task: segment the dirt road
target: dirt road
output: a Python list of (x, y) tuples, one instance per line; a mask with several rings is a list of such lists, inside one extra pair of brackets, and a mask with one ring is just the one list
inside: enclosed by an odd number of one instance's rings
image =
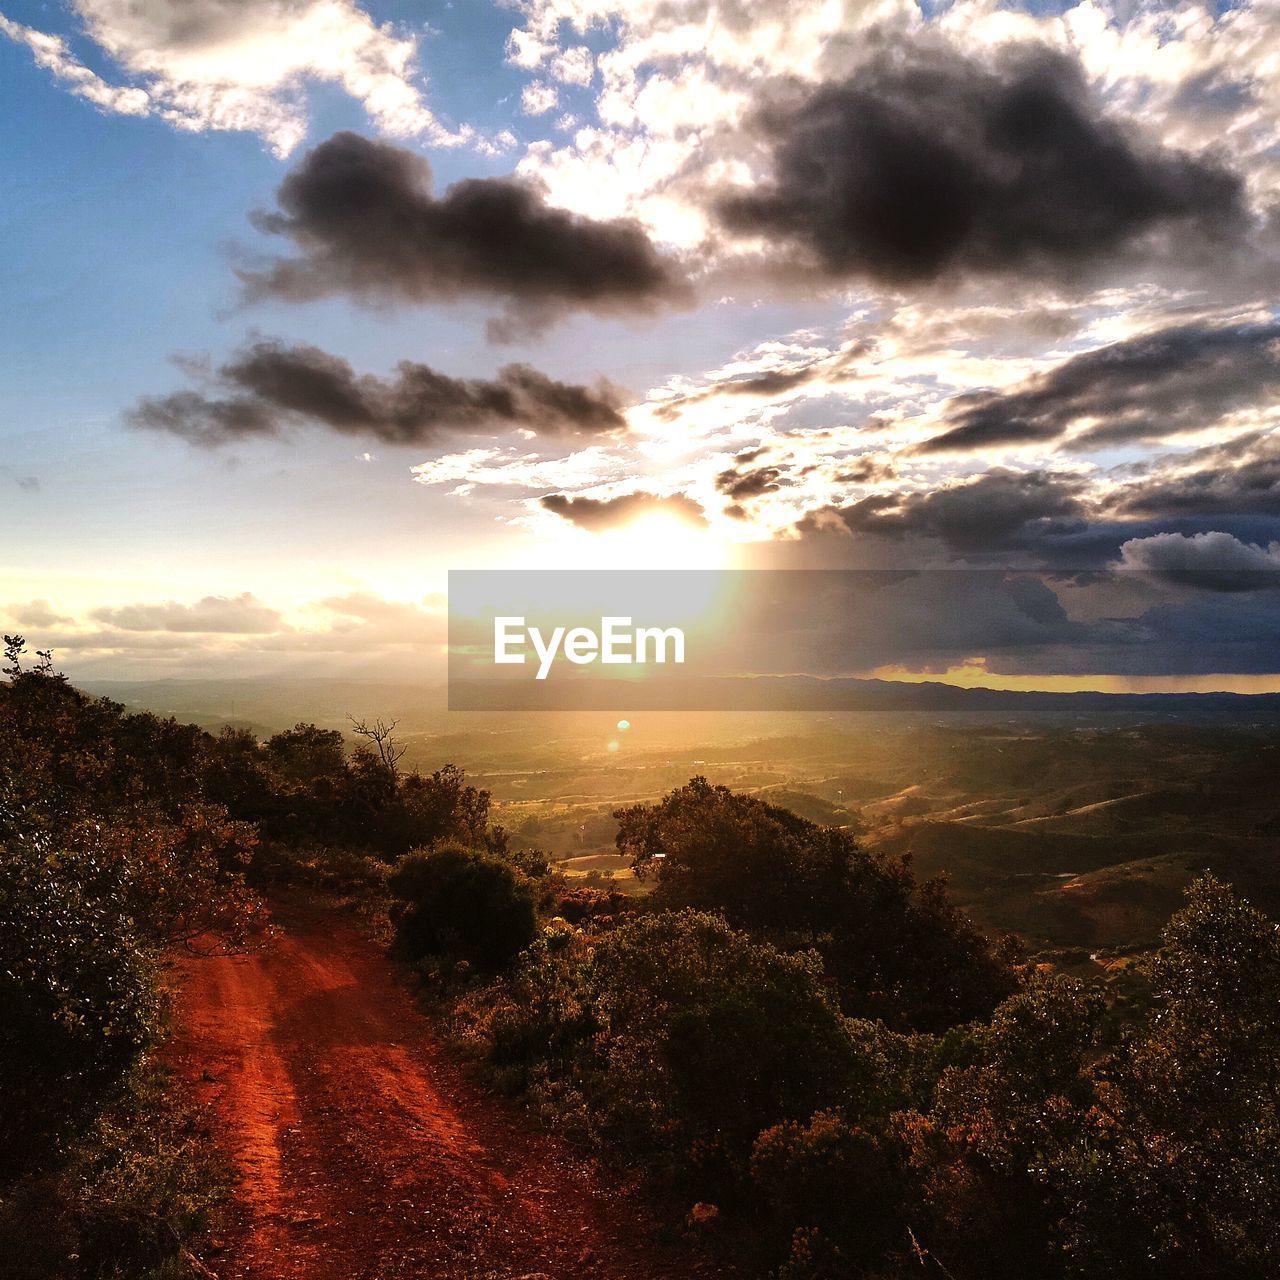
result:
[(510, 1102), (484, 1092), (450, 1059), (380, 948), (343, 920), (297, 903), (276, 907), (280, 935), (259, 954), (184, 960), (173, 1058), (211, 1107), (215, 1139), (238, 1173), (234, 1204), (214, 1240), (197, 1254), (220, 1280), (514, 1280), (520, 1278), (634, 1280), (721, 1274), (694, 1262), (687, 1247), (660, 1248), (653, 1242), (654, 1223), (641, 1201), (513, 1111)]

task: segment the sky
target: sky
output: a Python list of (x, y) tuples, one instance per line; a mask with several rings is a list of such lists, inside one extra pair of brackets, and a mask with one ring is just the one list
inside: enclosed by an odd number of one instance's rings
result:
[[(902, 654), (886, 641), (842, 671), (1063, 686), (1273, 688), (1280, 621), (1280, 336), (1280, 4), (993, 3), (988, 0), (525, 0), (360, 4), (353, 0), (0, 0), (0, 280), (0, 625), (54, 649), (71, 674), (149, 678), (192, 675), (416, 673), (440, 658), (447, 570), (478, 568), (748, 568), (991, 569), (992, 598), (958, 603)], [(919, 613), (908, 593), (882, 605), (891, 639)]]

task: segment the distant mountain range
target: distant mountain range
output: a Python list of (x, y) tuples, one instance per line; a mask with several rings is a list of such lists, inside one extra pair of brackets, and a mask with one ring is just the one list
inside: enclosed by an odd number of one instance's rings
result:
[(751, 677), (680, 677), (621, 681), (590, 678), (540, 682), (521, 680), (454, 682), (451, 686), (355, 680), (287, 679), (124, 681), (83, 681), (82, 687), (130, 706), (208, 723), (239, 723), (277, 726), (303, 720), (344, 725), (348, 713), (397, 715), (418, 724), (451, 712), (530, 712), (546, 710), (599, 712), (673, 711), (838, 712), (1004, 715), (1030, 720), (1116, 723), (1162, 721), (1221, 724), (1280, 724), (1280, 694), (1048, 692), (959, 687), (939, 681), (916, 683), (885, 680), (790, 675)]
[(939, 681), (919, 682), (792, 676), (659, 678), (634, 681), (588, 679), (568, 680), (556, 685), (525, 680), (454, 682), (448, 691), (451, 710), (731, 711), (891, 712), (1008, 714), (1030, 718), (1121, 718), (1134, 721), (1169, 720), (1221, 723), (1280, 723), (1280, 694), (1194, 693), (1134, 693), (1022, 691), (962, 687)]

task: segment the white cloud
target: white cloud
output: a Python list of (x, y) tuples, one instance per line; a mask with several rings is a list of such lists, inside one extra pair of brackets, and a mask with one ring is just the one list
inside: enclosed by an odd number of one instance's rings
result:
[(74, 57), (65, 40), (57, 36), (49, 35), (15, 22), (0, 13), (0, 33), (30, 49), (38, 66), (50, 72), (58, 79), (66, 83), (73, 93), (108, 111), (118, 114), (139, 116), (150, 114), (153, 108), (150, 96), (144, 89), (133, 87), (118, 87), (108, 84)]
[(583, 87), (590, 86), (595, 74), (595, 61), (590, 49), (585, 46), (575, 46), (561, 52), (551, 61), (550, 72), (554, 78), (564, 83)]
[(366, 670), (383, 675), (393, 666), (397, 673), (422, 678), (437, 673), (446, 637), (446, 600), (441, 593), (409, 600), (388, 599), (370, 590), (353, 590), (344, 595), (297, 602), (286, 612), (247, 592), (237, 596), (208, 596), (193, 602), (166, 600), (98, 606), (73, 617), (59, 613), (44, 600), (0, 607), (0, 611), (32, 628), (30, 647), (52, 647), (58, 667), (67, 656), (76, 673), (102, 672), (113, 676), (224, 672), (233, 676), (281, 671), (335, 674)]
[[(595, 125), (580, 129), (568, 146), (531, 148), (519, 171), (547, 184), (553, 201), (581, 212), (595, 211), (604, 198), (611, 213), (637, 215), (658, 237), (686, 248), (699, 244), (708, 230), (695, 187), (726, 147), (723, 135), (735, 127), (758, 85), (776, 77), (815, 78), (837, 50), (846, 50), (870, 25), (917, 23), (919, 12), (909, 0), (740, 0), (731, 9), (709, 0), (526, 0), (518, 6), (525, 23), (508, 38), (507, 61), (520, 68), (586, 87), (599, 75)], [(585, 45), (561, 38), (601, 28), (616, 32), (615, 46), (593, 57)]]
[(522, 453), (514, 448), (477, 448), (447, 455), (412, 467), (414, 479), (424, 485), (453, 485), (452, 494), (466, 496), (478, 485), (529, 490), (546, 490), (578, 487), (625, 474), (627, 459), (620, 450), (593, 446), (561, 458), (547, 459), (535, 453)]
[(235, 597), (207, 596), (192, 604), (186, 604), (171, 600), (158, 603), (144, 603), (94, 609), (89, 616), (95, 621), (123, 631), (216, 634), (268, 634), (286, 629), (283, 616), (248, 592)]
[(534, 81), (524, 87), (521, 99), (521, 108), (526, 115), (542, 115), (556, 108), (558, 104), (558, 92), (555, 86), (542, 81)]
[(525, 70), (537, 70), (555, 49), (554, 43), (542, 40), (534, 33), (528, 30), (516, 28), (510, 32), (506, 46), (506, 60), (511, 64)]
[(65, 625), (73, 622), (70, 617), (60, 613), (47, 599), (38, 599), (23, 603), (14, 603), (3, 607), (8, 617), (20, 625), (25, 626), (45, 628)]
[(0, 32), (32, 49), (38, 63), (103, 110), (121, 114), (158, 116), (180, 129), (249, 131), (260, 135), (277, 155), (288, 155), (307, 135), (304, 83), (316, 81), (337, 85), (363, 106), (377, 129), (390, 136), (423, 138), (440, 147), (474, 141), (470, 127), (450, 131), (426, 106), (419, 85), (417, 40), (376, 22), (352, 0), (73, 0), (89, 36), (134, 80), (131, 86), (111, 86), (79, 61), (61, 37), (45, 35), (0, 16)]
[(1178, 532), (1167, 532), (1127, 541), (1120, 548), (1121, 556), (1117, 567), (1160, 574), (1264, 572), (1280, 574), (1280, 542), (1272, 542), (1267, 547), (1245, 542), (1224, 531), (1206, 531), (1189, 537)]

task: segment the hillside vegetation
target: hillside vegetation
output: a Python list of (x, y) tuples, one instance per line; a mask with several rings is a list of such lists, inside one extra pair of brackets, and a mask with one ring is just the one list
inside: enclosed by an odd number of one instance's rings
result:
[[(352, 736), (304, 723), (265, 738), (228, 727), (217, 734), (85, 696), (53, 671), (46, 654), (30, 670), (14, 637), (0, 694), (0, 1210), (0, 1268), (31, 1280), (202, 1275), (189, 1247), (225, 1189), (194, 1114), (164, 1072), (165, 960), (175, 950), (266, 946), (264, 897), (303, 884), (337, 909), (355, 900), (386, 916), (396, 947), (479, 1070), (571, 1141), (640, 1176), (675, 1215), (675, 1236), (734, 1260), (742, 1274), (801, 1280), (1118, 1276), (1119, 1280), (1251, 1279), (1279, 1268), (1280, 932), (1259, 907), (1274, 890), (1265, 779), (1274, 745), (1220, 732), (1163, 729), (1104, 735), (981, 729), (862, 744), (854, 761), (832, 736), (800, 775), (758, 765), (748, 788), (696, 777), (612, 809), (613, 861), (629, 868), (628, 893), (604, 877), (593, 886), (493, 823), (494, 798), (453, 766), (411, 770), (391, 725), (358, 723)], [(1122, 976), (1069, 954), (1070, 940), (1113, 937), (1128, 961)], [(733, 768), (730, 749), (707, 770)]]

